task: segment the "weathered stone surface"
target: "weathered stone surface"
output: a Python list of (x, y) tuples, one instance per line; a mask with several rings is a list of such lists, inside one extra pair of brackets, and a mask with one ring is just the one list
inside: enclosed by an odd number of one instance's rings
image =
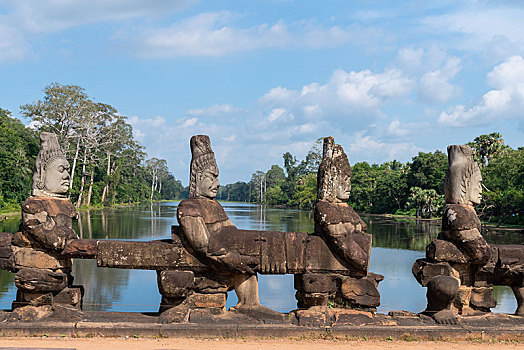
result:
[(365, 271), (354, 269), (349, 266), (344, 265), (336, 258), (331, 250), (322, 238), (316, 235), (308, 235), (306, 242), (305, 263), (306, 264), (304, 272), (317, 273), (339, 273), (341, 274), (361, 276), (365, 275)]
[(189, 319), (190, 308), (185, 305), (180, 305), (168, 308), (164, 310), (161, 310), (161, 313), (159, 317), (159, 322), (163, 324), (187, 322)]
[(217, 201), (207, 198), (190, 198), (192, 199), (187, 199), (180, 202), (177, 209), (177, 217), (191, 216), (192, 217), (202, 217), (205, 224), (212, 224), (223, 221), (228, 221), (229, 219), (227, 215), (221, 205)]
[(378, 283), (383, 280), (384, 276), (373, 274), (368, 275), (368, 276), (360, 278), (345, 277), (341, 286), (341, 292), (344, 298), (348, 300), (350, 304), (366, 307), (374, 308), (380, 305), (380, 294), (378, 290)]
[(197, 293), (193, 293), (187, 298), (187, 302), (189, 306), (199, 308), (221, 308), (225, 307), (226, 300), (227, 294), (225, 293), (205, 294)]
[(352, 226), (344, 226), (346, 229), (344, 233), (365, 232), (367, 229), (367, 225), (354, 210), (353, 208), (345, 203), (333, 203), (326, 201), (319, 200), (316, 204), (314, 213), (315, 217), (315, 223), (324, 230), (328, 225), (333, 225), (343, 223), (343, 224), (350, 223)]
[(83, 286), (73, 286), (65, 288), (58, 293), (53, 296), (53, 304), (58, 304), (69, 305), (75, 307), (80, 308), (82, 304), (82, 299), (84, 294), (84, 290)]
[(451, 308), (451, 304), (454, 300), (456, 295), (459, 290), (459, 281), (455, 278), (441, 274), (428, 279), (427, 284), (427, 291), (426, 295), (428, 300), (426, 312), (437, 312), (442, 310)]
[(286, 255), (287, 273), (292, 274), (296, 274), (304, 271), (305, 261), (305, 250), (308, 234), (306, 233), (297, 232), (295, 233), (286, 233), (284, 245), (286, 250)]
[(512, 270), (520, 274), (524, 273), (524, 245), (497, 245), (499, 253), (500, 268), (506, 270)]
[(298, 291), (296, 293), (297, 304), (299, 308), (308, 308), (316, 306), (321, 306), (326, 307), (331, 300), (334, 300), (335, 296), (335, 293), (309, 293)]
[(57, 292), (68, 286), (68, 277), (66, 274), (44, 269), (34, 269), (24, 268), (17, 272), (15, 276), (15, 285), (19, 288), (26, 291), (43, 292)]
[(194, 285), (194, 275), (192, 271), (157, 271), (157, 279), (159, 291), (161, 295), (170, 298), (185, 298), (189, 294), (192, 289)]
[(327, 313), (325, 309), (320, 309), (312, 308), (308, 310), (298, 310), (294, 313), (297, 320), (299, 326), (306, 327), (322, 327), (332, 324), (328, 317)]
[(467, 258), (461, 252), (452, 242), (444, 240), (438, 239), (434, 239), (426, 248), (426, 257), (429, 261), (436, 262), (464, 263), (468, 262)]
[(354, 326), (361, 326), (371, 324), (375, 322), (373, 314), (371, 312), (356, 310), (341, 309), (337, 308), (335, 309), (327, 309), (329, 317), (332, 321), (333, 325), (340, 326), (345, 326), (349, 325)]
[(260, 260), (261, 258), (260, 269), (261, 273), (284, 274), (287, 272), (287, 265), (286, 248), (285, 244), (286, 240), (286, 233), (280, 232), (267, 232), (261, 231), (258, 238), (260, 242)]
[(0, 232), (0, 247), (6, 247), (11, 245), (13, 237), (13, 235), (12, 233), (4, 232)]
[(436, 276), (450, 276), (458, 280), (460, 277), (458, 273), (446, 262), (441, 262), (435, 263), (431, 262), (426, 259), (417, 259), (412, 268), (412, 272), (414, 276), (421, 285), (425, 287), (430, 279)]
[(49, 316), (52, 314), (52, 305), (38, 306), (39, 307), (29, 305), (27, 306), (17, 308), (10, 314), (9, 321), (13, 321), (30, 322), (39, 320)]
[(96, 258), (97, 253), (98, 249), (98, 240), (94, 239), (74, 239), (68, 241), (64, 249), (61, 253), (64, 256), (75, 258), (81, 258), (85, 259)]
[(15, 232), (17, 233), (13, 234), (12, 243), (13, 245), (21, 247), (31, 247), (33, 246), (33, 242), (25, 235), (21, 232)]
[(11, 258), (3, 259), (5, 258), (0, 258), (0, 269), (12, 272), (16, 272), (16, 270), (14, 260), (12, 256)]
[(59, 269), (69, 269), (71, 266), (71, 260), (67, 258), (59, 258), (52, 253), (36, 250), (32, 248), (27, 248), (12, 246), (15, 264), (17, 269), (30, 268), (36, 268), (56, 270)]
[(460, 204), (445, 204), (444, 211), (442, 219), (442, 231), (455, 231), (470, 230), (477, 229), (480, 233), (481, 227), (480, 221), (475, 211), (474, 207), (470, 205)]
[(78, 239), (78, 237), (72, 229), (72, 218), (76, 217), (76, 211), (70, 200), (66, 198), (31, 197), (22, 204), (22, 222), (21, 229), (23, 233), (33, 239), (42, 247), (58, 251), (63, 249), (67, 240), (72, 239)]
[(194, 278), (194, 290), (198, 293), (207, 294), (222, 293), (226, 293), (230, 289), (231, 281), (230, 283), (231, 276), (226, 274), (227, 275), (221, 275), (214, 273), (207, 273), (209, 274), (199, 275)]
[(302, 291), (306, 293), (332, 293), (336, 292), (337, 286), (336, 280), (336, 276), (325, 274), (304, 274), (300, 275), (295, 275), (294, 280), (295, 289)]
[(132, 241), (111, 241), (99, 241), (98, 245), (97, 260), (98, 267), (109, 267), (129, 269), (150, 269), (154, 270), (169, 269), (185, 269), (197, 271), (207, 269), (207, 267), (194, 257), (187, 252), (183, 247), (172, 244), (168, 241), (130, 242)]
[(491, 308), (496, 307), (496, 301), (493, 297), (492, 293), (493, 289), (492, 287), (473, 287), (470, 299), (470, 304), (475, 307), (482, 310), (487, 311)]

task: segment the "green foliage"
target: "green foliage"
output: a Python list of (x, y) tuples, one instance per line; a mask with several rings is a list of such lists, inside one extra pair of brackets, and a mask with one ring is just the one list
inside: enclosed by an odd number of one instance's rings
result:
[(499, 223), (517, 224), (521, 225), (524, 224), (524, 147), (517, 150), (507, 149), (497, 157), (492, 157), (487, 165), (482, 170), (483, 181), (487, 190), (483, 194), (484, 199), (482, 204), (479, 209), (479, 213), (482, 219)]
[(433, 189), (440, 195), (444, 194), (444, 189), (443, 182), (447, 168), (447, 156), (438, 150), (433, 153), (427, 153), (421, 152), (416, 156), (412, 158), (412, 162), (408, 163), (409, 169), (407, 176), (407, 184), (409, 188), (418, 187), (425, 189)]
[(37, 135), (34, 131), (24, 126), (18, 119), (12, 118), (9, 112), (0, 108), (0, 169), (3, 169), (0, 173), (0, 210), (4, 211), (19, 210), (18, 205), (28, 197), (31, 190), (33, 165), (39, 148)]
[[(155, 158), (148, 160), (142, 146), (134, 139), (132, 127), (127, 121), (126, 117), (119, 114), (115, 108), (108, 104), (92, 101), (82, 87), (74, 85), (62, 85), (58, 83), (52, 83), (44, 88), (44, 98), (33, 103), (21, 106), (21, 114), (31, 120), (37, 131), (50, 131), (56, 133), (72, 167), (71, 172), (72, 179), (71, 198), (78, 206), (96, 206), (152, 200), (180, 198), (184, 191), (183, 185), (170, 174), (165, 160)], [(30, 170), (26, 171), (30, 177), (32, 165), (39, 148), (36, 132), (32, 132), (33, 157), (27, 160)], [(27, 190), (21, 191), (17, 202), (27, 197)], [(31, 182), (24, 178), (21, 182), (30, 188)], [(25, 137), (19, 140), (27, 140), (32, 138)], [(24, 177), (13, 176), (18, 180)], [(13, 187), (17, 181), (11, 181)], [(26, 168), (20, 166), (19, 171)]]

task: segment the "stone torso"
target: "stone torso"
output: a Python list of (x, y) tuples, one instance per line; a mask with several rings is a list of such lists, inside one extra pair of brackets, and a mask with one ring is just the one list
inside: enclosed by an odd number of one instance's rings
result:
[(223, 208), (218, 201), (205, 198), (196, 198), (192, 199), (186, 199), (181, 202), (178, 207), (177, 215), (179, 219), (184, 216), (197, 217), (201, 217), (203, 220), (210, 234), (216, 233), (225, 227), (235, 227), (229, 219)]
[(72, 229), (72, 219), (77, 216), (77, 212), (69, 199), (52, 198), (42, 197), (31, 197), (22, 204), (22, 218), (21, 229), (22, 233), (35, 241), (44, 248), (55, 250), (60, 250), (64, 248), (66, 240), (79, 238)]
[(315, 207), (315, 231), (319, 233), (327, 233), (327, 227), (335, 225), (338, 226), (337, 232), (340, 232), (341, 235), (346, 233), (359, 233), (367, 231), (367, 225), (354, 210), (352, 207), (345, 203), (332, 203), (325, 201), (318, 201)]

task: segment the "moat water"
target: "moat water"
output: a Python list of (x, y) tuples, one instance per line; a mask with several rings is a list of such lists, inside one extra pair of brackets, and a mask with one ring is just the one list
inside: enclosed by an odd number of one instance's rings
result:
[[(379, 286), (381, 304), (377, 311), (384, 313), (393, 310), (422, 311), (425, 307), (425, 289), (418, 284), (412, 275), (411, 268), (415, 259), (424, 257), (425, 246), (438, 235), (441, 221), (404, 219), (363, 215), (363, 219), (368, 225), (368, 232), (374, 234), (369, 271), (386, 276)], [(84, 310), (157, 312), (160, 301), (155, 271), (97, 268), (95, 260), (74, 259), (73, 268), (74, 282), (85, 287)], [(177, 202), (164, 202), (145, 205), (94, 210), (81, 212), (79, 221), (73, 225), (80, 237), (87, 238), (129, 240), (149, 240), (170, 238), (171, 226), (177, 225), (176, 214)], [(222, 203), (230, 219), (238, 228), (245, 229), (296, 232), (312, 232), (314, 227), (312, 211), (273, 208), (241, 203)], [(287, 312), (296, 308), (295, 294), (292, 275), (259, 275), (260, 298), (263, 305), (281, 312)], [(14, 274), (0, 270), (0, 309), (8, 309), (15, 298)], [(492, 311), (500, 313), (513, 313), (516, 308), (516, 302), (510, 287), (497, 286), (493, 292), (498, 306)], [(524, 235), (517, 232), (494, 232), (484, 234), (488, 242), (500, 244), (524, 244)], [(16, 232), (20, 219), (13, 218), (0, 222), (0, 232)], [(234, 292), (229, 292), (226, 307), (234, 306), (237, 301)]]

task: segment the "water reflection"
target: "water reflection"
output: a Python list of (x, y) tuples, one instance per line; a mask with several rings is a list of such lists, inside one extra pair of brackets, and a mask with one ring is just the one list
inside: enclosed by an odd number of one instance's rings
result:
[[(425, 246), (438, 235), (441, 222), (437, 220), (418, 220), (391, 218), (379, 216), (362, 216), (373, 236), (373, 245), (370, 264), (370, 271), (384, 275), (385, 279), (379, 286), (382, 301), (378, 311), (384, 313), (390, 310), (404, 310), (419, 312), (425, 308), (425, 289), (418, 284), (411, 274), (411, 266), (416, 259), (424, 256)], [(91, 310), (156, 312), (161, 299), (157, 287), (155, 271), (129, 270), (98, 268), (95, 261), (75, 259), (73, 267), (76, 284), (85, 285), (84, 309)], [(82, 211), (74, 227), (82, 238), (149, 240), (169, 238), (172, 225), (176, 225), (176, 208), (178, 201), (145, 205)], [(314, 228), (312, 211), (272, 208), (241, 203), (222, 203), (231, 220), (238, 228), (245, 229), (297, 232), (312, 232)], [(260, 298), (264, 305), (283, 312), (296, 308), (292, 275), (275, 276), (259, 276)], [(16, 293), (12, 273), (0, 271), (0, 308), (8, 308)], [(509, 287), (496, 287), (494, 293), (498, 305), (494, 312), (511, 313), (516, 309), (516, 302)], [(488, 242), (502, 244), (515, 243), (524, 245), (523, 234), (494, 231), (484, 234)], [(0, 229), (5, 232), (17, 232), (20, 218), (12, 218), (0, 223)], [(228, 307), (236, 304), (236, 296), (231, 292), (226, 303)]]

